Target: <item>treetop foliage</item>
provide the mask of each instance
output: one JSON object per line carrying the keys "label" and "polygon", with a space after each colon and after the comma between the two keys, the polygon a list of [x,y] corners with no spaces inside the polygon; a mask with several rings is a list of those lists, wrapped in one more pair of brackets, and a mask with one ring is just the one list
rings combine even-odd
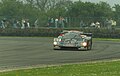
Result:
{"label": "treetop foliage", "polygon": [[[44,26],[47,21],[47,18],[50,17],[57,18],[61,16],[66,17],[90,17],[97,18],[95,17],[102,18],[116,18],[114,19],[119,20],[120,18],[120,5],[114,5],[114,7],[111,7],[110,5],[105,2],[94,3],[88,2],[83,2],[79,0],[79,1],[74,2],[70,0],[1,0],[0,3],[0,19],[7,18],[11,19],[12,18],[22,19],[23,18],[27,18],[31,20],[31,22],[33,22],[37,19],[41,20],[40,21],[41,26]],[[116,11],[111,10],[114,8],[115,10]]]}

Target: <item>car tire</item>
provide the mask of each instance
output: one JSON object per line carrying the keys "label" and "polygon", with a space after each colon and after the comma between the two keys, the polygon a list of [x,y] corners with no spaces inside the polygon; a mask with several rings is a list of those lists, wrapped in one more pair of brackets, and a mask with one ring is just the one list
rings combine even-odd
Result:
{"label": "car tire", "polygon": [[92,41],[89,41],[88,43],[87,50],[91,50],[92,48]]}
{"label": "car tire", "polygon": [[54,46],[53,50],[61,50],[61,47],[55,48]]}

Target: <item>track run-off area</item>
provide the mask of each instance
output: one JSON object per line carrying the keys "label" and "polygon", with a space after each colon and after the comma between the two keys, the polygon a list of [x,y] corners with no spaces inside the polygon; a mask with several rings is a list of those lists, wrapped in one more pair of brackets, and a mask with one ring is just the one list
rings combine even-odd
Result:
{"label": "track run-off area", "polygon": [[53,38],[51,37],[0,37],[0,70],[4,69],[8,69],[16,67],[20,68],[21,67],[31,66],[42,65],[54,65],[58,64],[73,63],[87,62],[92,61],[100,60],[115,59],[120,59],[120,41],[109,41],[93,39],[93,46],[92,50],[86,51],[81,51],[83,50],[78,51],[74,49],[57,50],[53,50]]}

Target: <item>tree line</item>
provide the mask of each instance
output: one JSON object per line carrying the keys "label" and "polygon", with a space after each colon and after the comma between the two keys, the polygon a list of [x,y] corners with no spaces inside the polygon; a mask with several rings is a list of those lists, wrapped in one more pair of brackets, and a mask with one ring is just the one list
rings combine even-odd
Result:
{"label": "tree line", "polygon": [[[85,2],[79,1],[74,2],[71,0],[1,0],[0,3],[0,20],[4,19],[2,18],[10,19],[14,18],[20,20],[23,18],[29,19],[31,24],[33,25],[36,19],[40,20],[38,21],[39,27],[43,27],[47,25],[48,19],[50,17],[54,18],[58,18],[62,16],[63,17],[67,17],[71,19],[73,18],[75,19],[71,20],[71,25],[74,22],[80,22],[78,21],[81,20],[88,21],[90,21],[88,22],[97,20],[99,21],[103,21],[107,18],[112,18],[117,21],[118,26],[119,26],[120,14],[120,6],[119,4],[115,4],[112,8],[108,3],[102,1],[98,3]],[[79,20],[78,20],[76,19],[80,19]]]}

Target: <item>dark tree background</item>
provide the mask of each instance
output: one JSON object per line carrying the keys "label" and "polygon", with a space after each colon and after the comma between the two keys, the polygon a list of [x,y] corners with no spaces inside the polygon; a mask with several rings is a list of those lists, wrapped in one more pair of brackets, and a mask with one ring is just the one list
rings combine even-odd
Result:
{"label": "dark tree background", "polygon": [[[73,2],[70,0],[1,0],[0,3],[0,19],[6,18],[9,19],[15,18],[17,19],[28,18],[32,24],[33,23],[34,23],[37,18],[39,21],[39,26],[46,26],[47,20],[48,22],[48,17],[50,17],[57,18],[61,16],[71,18],[79,19],[83,19],[85,21],[95,20],[104,21],[105,18],[114,18],[119,23],[120,18],[120,5],[114,5],[114,7],[112,7],[108,4],[105,2],[93,3],[89,2],[85,2],[79,1]],[[76,26],[78,25],[73,25]],[[118,27],[119,25],[118,23]],[[77,20],[76,21],[77,23]]]}

